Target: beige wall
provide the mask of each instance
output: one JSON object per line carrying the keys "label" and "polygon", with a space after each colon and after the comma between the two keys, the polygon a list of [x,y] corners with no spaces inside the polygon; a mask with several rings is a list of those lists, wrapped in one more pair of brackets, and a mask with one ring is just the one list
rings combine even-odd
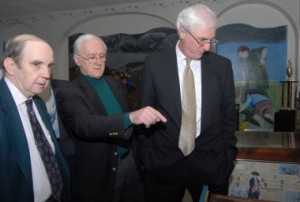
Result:
{"label": "beige wall", "polygon": [[[38,35],[48,41],[54,49],[55,53],[56,66],[53,74],[53,78],[68,79],[68,36],[78,32],[93,33],[99,35],[106,35],[116,33],[141,33],[153,28],[162,26],[169,27],[175,27],[177,14],[183,8],[196,3],[201,2],[211,7],[218,14],[219,22],[219,26],[234,23],[246,23],[258,27],[273,27],[279,25],[288,25],[288,55],[295,67],[298,67],[299,49],[299,17],[299,1],[291,0],[205,0],[201,1],[191,0],[163,0],[155,2],[117,5],[113,7],[105,7],[50,13],[33,16],[25,16],[21,17],[0,19],[0,40],[1,44],[5,41],[12,35],[23,33],[33,33]],[[296,71],[294,75],[296,79],[300,78],[300,71]],[[4,54],[1,47],[0,55]]]}

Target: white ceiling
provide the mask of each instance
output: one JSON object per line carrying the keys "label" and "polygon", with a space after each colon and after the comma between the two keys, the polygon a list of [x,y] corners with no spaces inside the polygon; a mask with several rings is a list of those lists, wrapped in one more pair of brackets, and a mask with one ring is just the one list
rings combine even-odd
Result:
{"label": "white ceiling", "polygon": [[131,3],[151,1],[156,1],[154,0],[0,0],[0,18],[12,17],[28,15],[33,15],[52,12],[60,11],[64,11],[76,9],[93,8],[91,7],[108,6],[118,4],[126,4]]}

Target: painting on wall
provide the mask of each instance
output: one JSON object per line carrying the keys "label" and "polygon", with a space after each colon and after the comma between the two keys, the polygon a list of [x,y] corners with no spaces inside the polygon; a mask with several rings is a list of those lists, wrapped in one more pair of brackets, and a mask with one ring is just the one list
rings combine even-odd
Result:
{"label": "painting on wall", "polygon": [[244,24],[228,24],[217,29],[217,36],[219,43],[216,49],[217,53],[226,57],[232,61],[235,83],[236,102],[239,106],[240,113],[239,116],[240,125],[246,130],[256,130],[265,131],[263,130],[273,131],[274,125],[274,113],[280,109],[280,102],[281,86],[280,82],[286,79],[285,71],[287,62],[287,26],[281,26],[270,28],[259,28]]}
{"label": "painting on wall", "polygon": [[[103,40],[107,46],[107,53],[105,74],[120,79],[127,87],[131,106],[134,110],[137,106],[137,96],[138,88],[140,84],[141,73],[145,56],[150,53],[161,50],[170,48],[176,45],[178,38],[176,29],[172,28],[161,27],[159,28],[155,28],[143,33],[139,34],[131,34],[119,33],[106,36],[100,36]],[[73,51],[73,45],[75,41],[82,33],[78,33],[73,35],[69,37],[69,69],[70,81],[76,76],[77,68],[75,63],[72,57]]]}

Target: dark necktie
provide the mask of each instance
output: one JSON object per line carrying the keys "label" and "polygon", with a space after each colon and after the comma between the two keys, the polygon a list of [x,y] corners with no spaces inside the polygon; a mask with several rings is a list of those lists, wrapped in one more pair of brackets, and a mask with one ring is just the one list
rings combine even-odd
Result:
{"label": "dark necktie", "polygon": [[182,98],[182,116],[181,127],[178,145],[184,155],[184,156],[188,156],[194,149],[195,145],[196,125],[196,100],[195,89],[194,78],[193,73],[190,66],[191,59],[190,58],[186,58],[186,66],[183,75]]}
{"label": "dark necktie", "polygon": [[51,187],[53,197],[58,201],[61,201],[62,186],[63,186],[62,180],[59,168],[56,160],[55,155],[42,129],[41,125],[40,125],[33,109],[32,103],[32,99],[26,101],[27,110],[32,128],[36,144],[45,168]]}

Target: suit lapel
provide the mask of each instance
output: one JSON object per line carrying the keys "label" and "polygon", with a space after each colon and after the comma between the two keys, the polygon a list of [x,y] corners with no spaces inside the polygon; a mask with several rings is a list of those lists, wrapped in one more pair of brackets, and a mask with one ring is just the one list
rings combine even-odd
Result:
{"label": "suit lapel", "polygon": [[55,133],[52,127],[52,125],[50,121],[49,115],[47,112],[47,110],[43,101],[42,99],[37,96],[36,95],[33,99],[41,117],[44,123],[50,134],[52,142],[53,142],[55,150],[55,154],[60,170],[62,177],[64,181],[64,184],[67,184],[68,182],[69,173],[67,165],[64,159],[63,155],[60,150],[57,142]]}
{"label": "suit lapel", "polygon": [[[164,80],[164,85],[168,85],[168,89],[170,89],[170,96],[172,96],[172,102],[174,103],[169,103],[175,105],[175,111],[171,110],[168,110],[172,113],[172,117],[181,117],[181,102],[180,87],[178,73],[177,60],[176,55],[175,48],[168,52],[168,55],[165,57],[163,65],[166,68],[161,68],[165,71],[162,74],[167,76],[165,82]],[[181,122],[180,118],[175,122],[179,124],[180,127]]]}
{"label": "suit lapel", "polygon": [[207,55],[204,55],[202,59],[201,60],[201,68],[202,74],[201,72],[202,88],[202,105],[201,110],[202,108],[201,115],[202,124],[201,122],[202,129],[205,124],[206,116],[209,112],[208,111],[208,107],[207,107],[210,103],[211,98],[210,87],[210,82],[212,82],[213,81],[211,77],[212,73],[212,68],[210,68],[210,63]]}
{"label": "suit lapel", "polygon": [[47,109],[43,107],[44,104],[42,100],[39,98],[35,96],[34,98],[33,96],[33,100],[38,110],[43,122],[50,134],[52,140],[56,147],[56,136],[51,124],[50,120],[49,115],[46,110]]}
{"label": "suit lapel", "polygon": [[30,187],[32,187],[32,183],[31,166],[29,150],[26,137],[22,123],[19,115],[18,110],[11,94],[4,80],[0,80],[0,90],[1,94],[6,95],[0,97],[4,109],[8,109],[4,115],[6,124],[8,131],[11,147],[13,151],[20,168],[26,179]]}
{"label": "suit lapel", "polygon": [[96,92],[90,84],[85,80],[81,74],[78,74],[77,78],[74,81],[78,87],[79,87],[81,92],[83,92],[86,96],[87,100],[88,98],[89,102],[91,102],[93,106],[89,106],[95,108],[95,111],[100,113],[102,114],[106,114],[106,110],[105,110],[104,106],[101,101],[98,97],[97,93]]}
{"label": "suit lapel", "polygon": [[[107,77],[108,76],[103,76],[103,77],[107,83],[110,87],[121,108],[123,112],[126,112],[130,110],[129,107],[129,101],[128,96],[125,92],[127,93],[126,88],[122,89],[122,86],[117,84],[119,84],[119,83],[114,81],[113,78]],[[125,93],[123,94],[122,94],[123,92]]]}

